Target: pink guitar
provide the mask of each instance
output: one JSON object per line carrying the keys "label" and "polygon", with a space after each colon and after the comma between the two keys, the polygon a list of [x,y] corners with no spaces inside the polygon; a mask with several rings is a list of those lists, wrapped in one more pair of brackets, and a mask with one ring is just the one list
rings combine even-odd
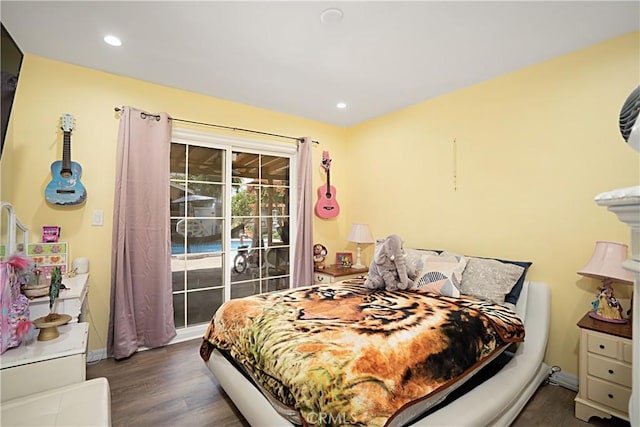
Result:
{"label": "pink guitar", "polygon": [[328,151],[323,151],[322,167],[325,169],[327,176],[327,181],[326,186],[320,186],[317,191],[318,195],[318,199],[315,206],[315,211],[316,215],[324,219],[334,218],[339,214],[340,208],[335,197],[336,191],[334,187],[330,185],[330,168],[331,160]]}

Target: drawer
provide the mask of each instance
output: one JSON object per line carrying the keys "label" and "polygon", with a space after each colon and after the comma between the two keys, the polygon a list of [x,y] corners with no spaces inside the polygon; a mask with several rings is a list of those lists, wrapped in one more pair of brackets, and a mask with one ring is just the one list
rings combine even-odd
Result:
{"label": "drawer", "polygon": [[615,409],[625,414],[628,414],[628,407],[631,394],[631,389],[592,377],[588,377],[587,382],[587,397],[588,399],[602,404]]}
{"label": "drawer", "polygon": [[590,333],[587,336],[587,348],[589,352],[613,358],[617,358],[617,344],[618,340],[610,338],[606,336],[598,334]]}
{"label": "drawer", "polygon": [[623,361],[627,362],[628,363],[632,363],[632,343],[623,342]]}
{"label": "drawer", "polygon": [[316,273],[315,276],[315,283],[320,283],[318,284],[325,283],[332,283],[332,276],[323,274]]}
{"label": "drawer", "polygon": [[592,354],[588,354],[587,361],[587,368],[588,374],[614,383],[628,387],[631,387],[632,381],[632,370],[631,366],[611,359]]}

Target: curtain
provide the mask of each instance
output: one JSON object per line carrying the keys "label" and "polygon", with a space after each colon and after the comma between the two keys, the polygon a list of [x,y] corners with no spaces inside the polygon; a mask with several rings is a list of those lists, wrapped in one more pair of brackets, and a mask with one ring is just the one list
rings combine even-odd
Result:
{"label": "curtain", "polygon": [[313,263],[313,201],[311,160],[311,146],[312,142],[310,138],[305,138],[298,144],[297,159],[297,193],[298,201],[296,214],[297,218],[296,240],[294,256],[294,287],[310,285],[314,284]]}
{"label": "curtain", "polygon": [[118,141],[113,219],[110,311],[107,350],[108,355],[118,359],[130,356],[141,346],[152,348],[167,344],[176,334],[173,315],[171,267],[170,263],[169,166],[171,123],[167,114],[152,115],[130,107],[124,107],[121,113]]}

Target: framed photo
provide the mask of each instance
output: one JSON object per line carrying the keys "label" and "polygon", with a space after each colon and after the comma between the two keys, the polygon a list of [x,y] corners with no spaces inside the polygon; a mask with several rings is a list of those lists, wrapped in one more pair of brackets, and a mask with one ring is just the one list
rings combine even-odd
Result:
{"label": "framed photo", "polygon": [[351,252],[337,252],[336,255],[336,265],[338,266],[347,267],[351,267],[353,263],[353,256]]}

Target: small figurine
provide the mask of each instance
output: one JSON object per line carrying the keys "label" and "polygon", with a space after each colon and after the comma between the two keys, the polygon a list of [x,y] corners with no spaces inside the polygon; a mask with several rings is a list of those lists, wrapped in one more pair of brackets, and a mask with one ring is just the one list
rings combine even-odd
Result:
{"label": "small figurine", "polygon": [[616,323],[626,323],[626,319],[623,318],[623,309],[620,303],[615,297],[613,293],[613,289],[605,284],[598,292],[596,300],[592,302],[593,311],[592,311],[591,316],[600,320],[613,322]]}
{"label": "small figurine", "polygon": [[325,267],[325,259],[328,252],[326,248],[321,244],[314,244],[313,251],[314,269],[319,270],[323,270]]}

